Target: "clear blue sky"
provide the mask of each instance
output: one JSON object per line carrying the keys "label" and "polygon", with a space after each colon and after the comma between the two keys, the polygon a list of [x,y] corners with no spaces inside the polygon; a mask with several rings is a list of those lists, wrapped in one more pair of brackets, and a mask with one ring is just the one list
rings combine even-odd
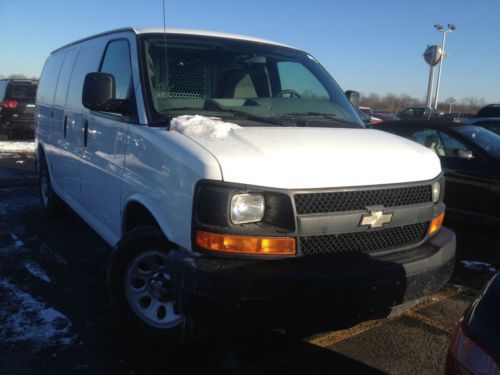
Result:
{"label": "clear blue sky", "polygon": [[[343,89],[355,89],[367,94],[405,93],[424,99],[429,69],[422,56],[427,44],[439,44],[442,36],[432,27],[436,23],[455,23],[459,29],[447,36],[447,50],[449,57],[445,60],[440,98],[452,96],[459,100],[467,96],[482,97],[489,102],[500,102],[500,29],[499,24],[500,0],[341,0],[253,0],[249,1],[231,0],[166,0],[167,14],[167,27],[193,28],[229,32],[267,38],[305,49],[317,58],[334,77]],[[0,74],[22,73],[36,76],[40,74],[45,59],[52,50],[77,39],[107,30],[125,26],[142,27],[162,27],[162,0],[14,0],[0,0]]]}

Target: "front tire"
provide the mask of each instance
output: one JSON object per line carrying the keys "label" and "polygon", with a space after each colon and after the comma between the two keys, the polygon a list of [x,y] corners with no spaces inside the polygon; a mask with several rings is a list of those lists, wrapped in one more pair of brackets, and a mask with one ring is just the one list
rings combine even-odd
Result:
{"label": "front tire", "polygon": [[50,219],[54,219],[58,218],[61,214],[63,210],[64,204],[53,190],[47,163],[44,156],[40,159],[39,174],[39,190],[42,209],[45,216]]}
{"label": "front tire", "polygon": [[108,274],[108,282],[112,303],[125,328],[135,335],[144,338],[158,340],[173,346],[177,346],[191,339],[188,333],[190,325],[185,316],[181,313],[176,301],[176,290],[172,277],[168,254],[172,247],[160,230],[153,227],[141,227],[133,230],[125,235],[114,248]]}

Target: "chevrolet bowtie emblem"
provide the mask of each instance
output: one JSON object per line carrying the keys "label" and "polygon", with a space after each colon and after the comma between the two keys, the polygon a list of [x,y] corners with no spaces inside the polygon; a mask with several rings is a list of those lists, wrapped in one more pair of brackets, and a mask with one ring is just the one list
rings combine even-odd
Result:
{"label": "chevrolet bowtie emblem", "polygon": [[392,219],[392,213],[386,214],[385,214],[381,211],[371,211],[369,215],[367,215],[363,216],[361,221],[360,226],[369,226],[372,228],[378,228],[382,227],[385,223],[390,223]]}

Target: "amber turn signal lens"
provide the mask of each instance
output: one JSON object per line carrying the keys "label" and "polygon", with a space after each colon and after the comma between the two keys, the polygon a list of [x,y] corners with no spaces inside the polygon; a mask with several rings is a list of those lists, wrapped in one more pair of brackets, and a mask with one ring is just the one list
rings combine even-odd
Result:
{"label": "amber turn signal lens", "polygon": [[435,233],[441,228],[443,221],[444,220],[445,212],[442,212],[442,213],[433,219],[429,228],[429,232],[428,230],[429,235],[433,235]]}
{"label": "amber turn signal lens", "polygon": [[251,254],[260,255],[294,255],[296,251],[295,239],[286,237],[261,237],[245,236],[225,234],[212,233],[201,231],[197,231],[196,236],[196,244],[201,247],[210,250],[231,253]]}

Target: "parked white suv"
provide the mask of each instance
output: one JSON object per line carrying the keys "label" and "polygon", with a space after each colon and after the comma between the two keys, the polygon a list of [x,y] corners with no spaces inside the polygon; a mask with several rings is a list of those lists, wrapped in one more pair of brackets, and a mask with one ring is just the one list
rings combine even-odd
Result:
{"label": "parked white suv", "polygon": [[129,326],[139,332],[171,338],[175,342],[192,334],[195,328],[227,327],[234,323],[279,327],[295,320],[303,324],[324,314],[329,319],[389,311],[392,307],[436,291],[449,279],[454,265],[455,235],[441,225],[444,216],[442,171],[436,154],[413,142],[379,131],[366,129],[351,104],[325,69],[309,53],[268,41],[232,35],[194,31],[121,29],[80,40],[54,51],[46,61],[37,93],[37,116],[38,166],[42,206],[49,218],[57,214],[63,200],[114,248],[109,271],[109,286],[114,306]]}

